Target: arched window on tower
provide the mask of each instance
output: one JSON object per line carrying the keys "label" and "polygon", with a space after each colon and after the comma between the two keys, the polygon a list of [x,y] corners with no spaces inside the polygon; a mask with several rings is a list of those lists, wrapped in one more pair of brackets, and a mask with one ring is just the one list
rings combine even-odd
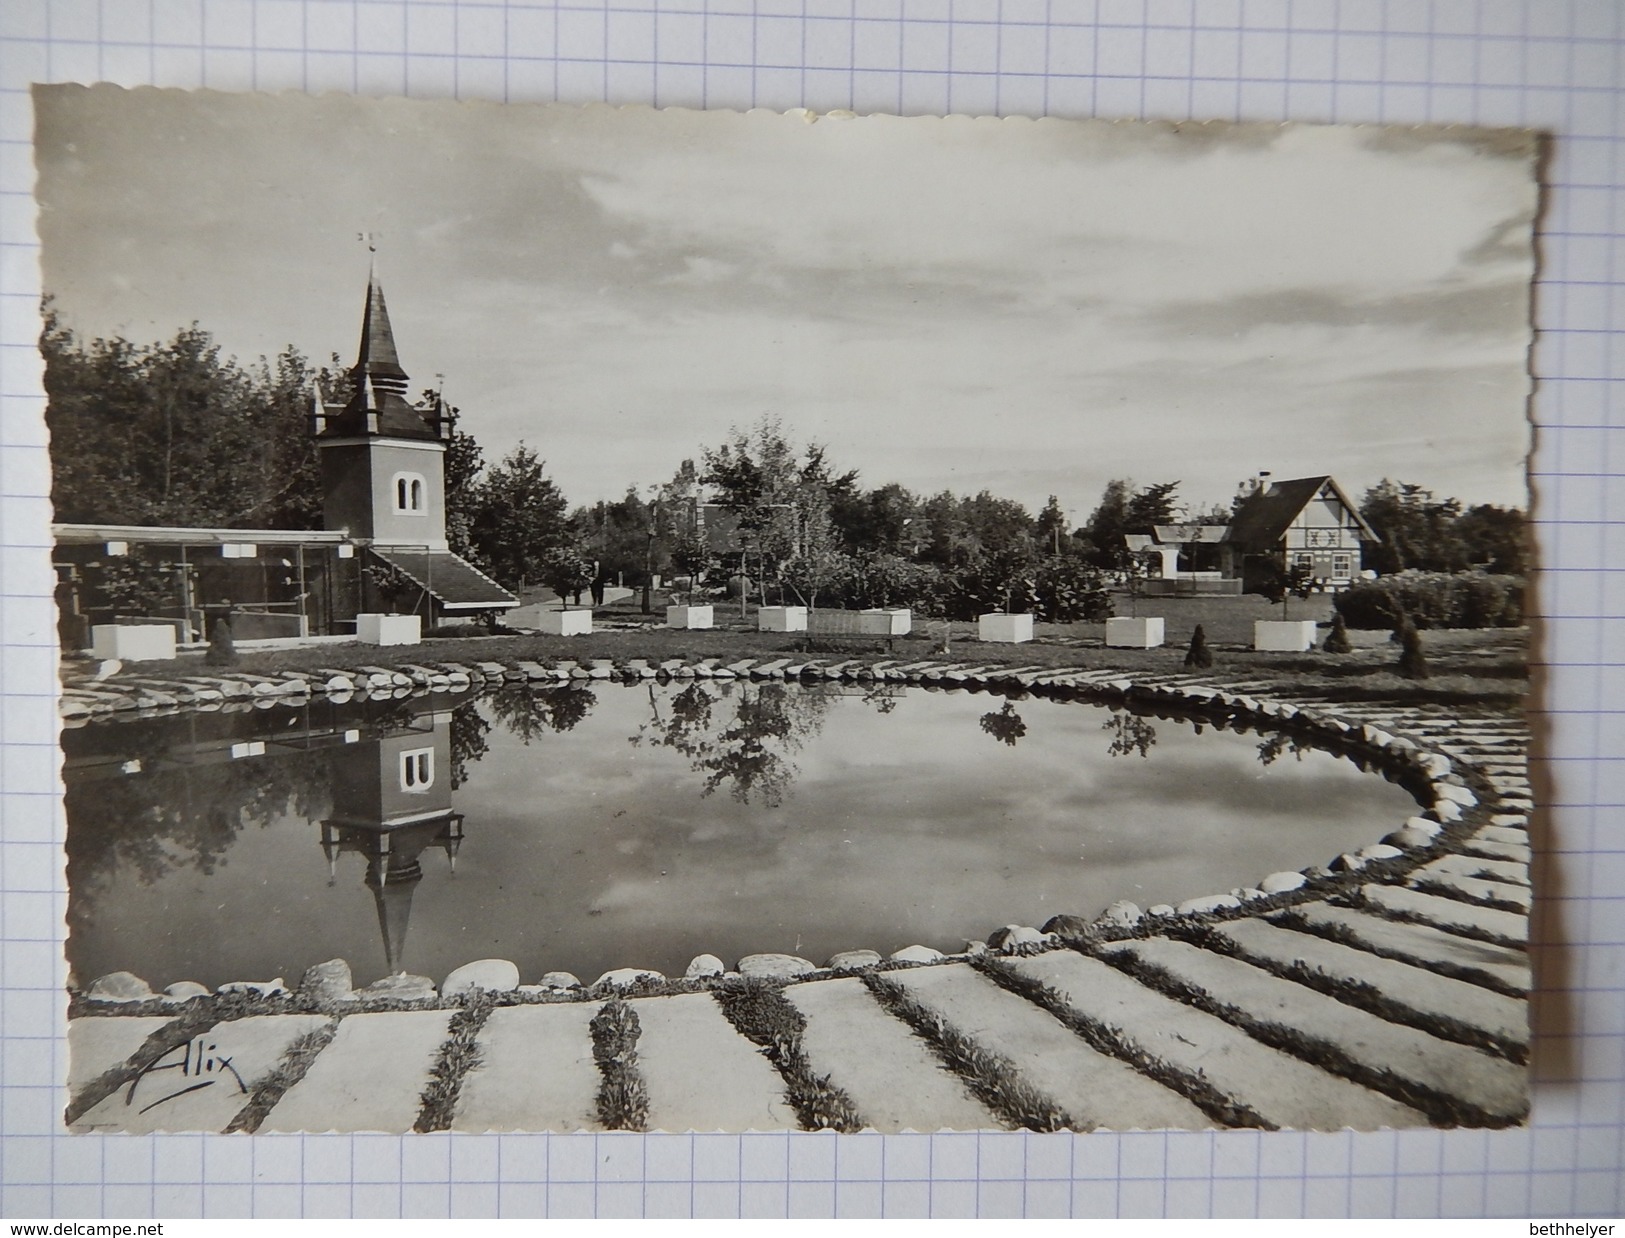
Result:
{"label": "arched window on tower", "polygon": [[410,793],[425,793],[432,787],[434,780],[434,752],[432,747],[401,752],[400,757],[400,790]]}
{"label": "arched window on tower", "polygon": [[426,514],[426,484],[423,475],[416,473],[402,472],[396,474],[393,479],[393,509],[396,514],[421,515]]}

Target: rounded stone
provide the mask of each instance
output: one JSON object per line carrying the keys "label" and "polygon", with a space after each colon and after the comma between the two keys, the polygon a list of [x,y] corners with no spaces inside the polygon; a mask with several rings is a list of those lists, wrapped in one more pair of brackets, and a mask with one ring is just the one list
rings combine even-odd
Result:
{"label": "rounded stone", "polygon": [[271,980],[260,982],[245,981],[231,982],[220,986],[218,992],[222,994],[244,994],[259,997],[273,997],[282,996],[288,993],[282,976]]}
{"label": "rounded stone", "polygon": [[1329,866],[1333,872],[1348,872],[1357,871],[1366,867],[1367,859],[1355,853],[1343,853],[1334,859]]}
{"label": "rounded stone", "polygon": [[1010,949],[1016,947],[1042,943],[1045,939],[1044,934],[1032,927],[1011,924],[997,929],[987,937],[987,944],[990,949]]}
{"label": "rounded stone", "polygon": [[725,966],[721,959],[711,954],[702,954],[697,956],[689,963],[685,973],[685,979],[701,979],[719,975],[726,971]]}
{"label": "rounded stone", "polygon": [[1260,882],[1258,888],[1267,895],[1271,895],[1289,892],[1303,887],[1307,883],[1303,873],[1295,871],[1281,871],[1269,875]]}
{"label": "rounded stone", "polygon": [[111,1002],[133,1002],[151,999],[155,995],[146,981],[125,970],[97,977],[86,990],[86,996],[93,1000]]}
{"label": "rounded stone", "polygon": [[542,976],[538,983],[541,988],[552,990],[564,990],[582,987],[577,975],[563,971],[550,971]]}
{"label": "rounded stone", "polygon": [[591,987],[606,985],[617,988],[632,986],[644,981],[663,982],[667,979],[663,973],[649,969],[633,968],[623,968],[609,971],[601,975]]}
{"label": "rounded stone", "polygon": [[1181,915],[1198,915],[1236,908],[1242,904],[1234,895],[1226,893],[1199,897],[1183,901],[1177,905],[1176,912]]}
{"label": "rounded stone", "polygon": [[335,675],[326,679],[323,686],[328,693],[341,692],[353,692],[355,687],[354,681],[345,676]]}
{"label": "rounded stone", "polygon": [[839,952],[829,958],[825,967],[834,970],[849,970],[878,965],[881,961],[880,953],[872,950],[860,949]]}
{"label": "rounded stone", "polygon": [[1261,888],[1253,887],[1234,888],[1230,893],[1243,903],[1266,897],[1266,893]]}
{"label": "rounded stone", "polygon": [[1442,827],[1437,821],[1421,816],[1412,816],[1405,821],[1403,828],[1425,834],[1430,838],[1436,838],[1442,831]]}
{"label": "rounded stone", "polygon": [[183,1002],[209,996],[210,991],[206,986],[194,981],[180,981],[171,984],[164,989],[164,994],[170,1001]]}
{"label": "rounded stone", "polygon": [[311,966],[304,974],[299,986],[298,995],[301,999],[319,1004],[353,998],[353,981],[351,969],[347,961],[337,958]]}
{"label": "rounded stone", "polygon": [[373,999],[416,1000],[435,996],[434,982],[429,977],[399,973],[381,978],[357,992],[358,997]]}
{"label": "rounded stone", "polygon": [[1171,916],[1177,914],[1176,908],[1172,905],[1166,903],[1153,905],[1147,909],[1146,915],[1159,917],[1166,916]]}
{"label": "rounded stone", "polygon": [[1478,802],[1476,795],[1467,787],[1441,781],[1435,783],[1433,789],[1438,798],[1452,801],[1464,807],[1474,807]]}
{"label": "rounded stone", "polygon": [[966,942],[961,953],[968,956],[977,956],[986,954],[988,951],[988,946],[985,941],[975,940]]}
{"label": "rounded stone", "polygon": [[1131,927],[1141,919],[1144,913],[1138,905],[1126,900],[1118,900],[1107,906],[1098,918],[1098,923],[1118,927]]}
{"label": "rounded stone", "polygon": [[484,959],[471,962],[453,970],[442,983],[440,990],[443,997],[450,998],[474,992],[511,992],[519,986],[519,970],[512,961],[501,959]]}
{"label": "rounded stone", "polygon": [[1460,820],[1463,814],[1461,806],[1453,800],[1441,798],[1433,804],[1431,810],[1440,822],[1451,823]]}
{"label": "rounded stone", "polygon": [[738,972],[748,978],[783,979],[793,978],[819,970],[815,964],[803,958],[780,953],[762,953],[746,956],[739,961]]}
{"label": "rounded stone", "polygon": [[1403,827],[1385,836],[1382,842],[1404,850],[1422,849],[1432,845],[1435,835],[1407,827]]}
{"label": "rounded stone", "polygon": [[1357,854],[1362,858],[1369,861],[1389,860],[1403,857],[1403,851],[1397,847],[1384,843],[1379,843],[1362,848]]}
{"label": "rounded stone", "polygon": [[914,944],[894,952],[888,957],[891,962],[915,963],[930,963],[939,961],[945,957],[941,951],[918,944]]}
{"label": "rounded stone", "polygon": [[1083,917],[1069,914],[1059,914],[1050,918],[1042,927],[1042,932],[1056,934],[1063,937],[1075,937],[1087,935],[1093,926],[1091,922]]}

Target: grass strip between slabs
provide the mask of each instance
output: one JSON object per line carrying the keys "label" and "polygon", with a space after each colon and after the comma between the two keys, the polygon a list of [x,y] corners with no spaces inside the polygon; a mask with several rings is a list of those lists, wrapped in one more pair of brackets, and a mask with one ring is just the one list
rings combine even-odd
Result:
{"label": "grass strip between slabs", "polygon": [[856,1132],[868,1125],[850,1097],[827,1076],[814,1073],[801,1041],[807,1023],[804,1015],[783,994],[781,986],[761,979],[749,979],[712,991],[726,1017],[739,1033],[760,1047],[786,1083],[786,1097],[795,1109],[803,1129]]}
{"label": "grass strip between slabs", "polygon": [[257,1084],[251,1097],[227,1125],[224,1133],[255,1133],[274,1107],[288,1091],[301,1081],[317,1057],[334,1039],[341,1019],[335,1018],[297,1038],[286,1049],[273,1072]]}
{"label": "grass strip between slabs", "polygon": [[1467,965],[1423,957],[1418,953],[1404,952],[1370,942],[1353,929],[1341,924],[1313,922],[1295,909],[1289,908],[1269,916],[1269,921],[1278,926],[1371,954],[1376,957],[1402,963],[1447,978],[1472,984],[1503,996],[1519,1000],[1528,1000],[1527,992],[1486,971]]}
{"label": "grass strip between slabs", "polygon": [[496,994],[481,990],[469,995],[462,1008],[449,1020],[447,1038],[442,1046],[421,1097],[420,1111],[413,1129],[420,1133],[448,1130],[451,1124],[463,1081],[469,1072],[481,1065],[482,1057],[477,1036],[496,1004]]}
{"label": "grass strip between slabs", "polygon": [[1222,1001],[1203,988],[1184,981],[1166,969],[1123,950],[1102,953],[1102,960],[1160,993],[1222,1019],[1266,1045],[1281,1050],[1360,1085],[1382,1093],[1424,1113],[1434,1125],[1444,1127],[1467,1126],[1496,1128],[1519,1124],[1526,1112],[1515,1115],[1495,1114],[1453,1096],[1404,1077],[1388,1069],[1374,1068],[1354,1059],[1336,1043],[1269,1020],[1261,1019]]}
{"label": "grass strip between slabs", "polygon": [[1241,1101],[1219,1090],[1200,1070],[1182,1069],[1145,1051],[1118,1028],[1088,1016],[1071,1005],[1055,988],[1020,972],[1003,961],[984,955],[972,959],[971,965],[998,986],[1045,1010],[1078,1036],[1095,1051],[1124,1062],[1143,1075],[1191,1101],[1210,1118],[1223,1127],[1273,1130],[1278,1128]]}
{"label": "grass strip between slabs", "polygon": [[1244,944],[1201,925],[1192,931],[1170,934],[1197,947],[1236,959],[1395,1024],[1413,1027],[1441,1039],[1453,1041],[1503,1057],[1519,1065],[1528,1065],[1529,1046],[1451,1017],[1417,1009],[1391,997],[1371,982],[1335,975],[1299,960],[1284,963],[1248,949]]}
{"label": "grass strip between slabs", "polygon": [[[1525,916],[1529,915],[1529,907],[1521,903],[1488,895],[1478,896],[1468,894],[1440,878],[1419,872],[1412,874],[1407,884],[1419,891],[1448,899],[1466,906],[1486,908]],[[1504,882],[1512,888],[1525,889],[1529,887],[1512,886]]]}
{"label": "grass strip between slabs", "polygon": [[1085,1128],[1074,1120],[1054,1101],[1021,1077],[1013,1063],[951,1026],[943,1016],[921,1003],[896,982],[872,972],[861,977],[884,1010],[907,1024],[926,1042],[952,1073],[961,1079],[971,1092],[996,1114],[1016,1127],[1042,1132]]}
{"label": "grass strip between slabs", "polygon": [[[1364,912],[1395,923],[1415,925],[1444,931],[1456,936],[1522,952],[1528,951],[1526,943],[1468,923],[1436,921],[1423,912],[1391,907],[1373,899],[1367,899],[1357,886],[1330,898],[1333,904]],[[1528,916],[1526,910],[1517,914]],[[1463,902],[1463,906],[1474,906]]]}
{"label": "grass strip between slabs", "polygon": [[608,1129],[641,1132],[647,1128],[649,1103],[646,1084],[638,1068],[636,1045],[642,1031],[636,1013],[628,1003],[618,998],[605,1002],[589,1023],[593,1047],[593,1055],[602,1077],[596,1103],[600,1122]]}

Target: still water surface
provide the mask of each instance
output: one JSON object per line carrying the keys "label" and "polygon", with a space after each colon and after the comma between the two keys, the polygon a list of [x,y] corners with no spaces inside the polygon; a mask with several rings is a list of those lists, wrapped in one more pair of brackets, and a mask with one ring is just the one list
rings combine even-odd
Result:
{"label": "still water surface", "polygon": [[680,975],[693,955],[785,951],[821,961],[837,950],[924,944],[952,950],[1006,922],[1038,925],[1057,912],[1091,915],[1119,897],[1147,905],[1225,890],[1377,840],[1412,809],[1408,794],[1331,753],[1090,705],[967,692],[702,682],[690,684],[509,689],[481,698],[431,697],[207,714],[81,728],[64,734],[69,829],[70,959],[77,980],[126,969],[152,982],[297,979],[311,963],[343,956],[361,984],[398,969],[434,977],[481,956],[513,959],[528,982],[555,968],[590,980],[611,967],[640,966]]}

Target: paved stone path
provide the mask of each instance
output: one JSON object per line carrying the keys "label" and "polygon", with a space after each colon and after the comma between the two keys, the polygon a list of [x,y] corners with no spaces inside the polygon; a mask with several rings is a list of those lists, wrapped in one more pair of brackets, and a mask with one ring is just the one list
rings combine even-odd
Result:
{"label": "paved stone path", "polygon": [[[744,1034],[723,989],[745,982],[724,976],[716,989],[647,996],[603,990],[491,995],[491,1008],[267,1014],[190,1025],[183,1006],[170,1017],[84,1015],[70,1024],[72,1127],[82,1130],[224,1130],[257,1105],[253,1127],[263,1131],[603,1130],[607,1114],[644,1129],[979,1129],[1060,1122],[1081,1129],[1240,1125],[1321,1128],[1518,1123],[1527,1112],[1529,842],[1523,731],[1515,720],[1454,717],[1439,709],[1274,699],[1267,704],[1311,709],[1429,753],[1450,748],[1489,800],[1481,805],[1457,783],[1436,783],[1445,822],[1464,804],[1468,823],[1420,866],[1352,873],[1301,895],[1215,916],[1145,916],[1133,931],[1061,938],[1029,932],[1033,943],[925,964],[757,983],[776,1012],[772,1035]],[[631,1049],[614,1068],[595,1058],[592,1021],[609,1003],[631,1014]],[[1198,686],[1191,676],[1136,676],[1137,688],[1231,694],[1265,685]],[[734,674],[789,674],[795,667],[739,663]],[[882,669],[941,676],[943,663]],[[1122,678],[1102,672],[1074,678],[1107,686]]]}

